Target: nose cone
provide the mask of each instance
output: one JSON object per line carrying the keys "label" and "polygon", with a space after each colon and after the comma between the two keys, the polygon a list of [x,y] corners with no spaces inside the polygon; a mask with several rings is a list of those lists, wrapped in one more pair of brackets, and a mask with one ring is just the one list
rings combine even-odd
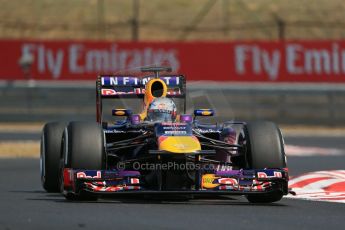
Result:
{"label": "nose cone", "polygon": [[158,138],[159,148],[159,150],[161,150],[170,152],[175,153],[193,153],[201,150],[201,146],[199,141],[198,140],[195,136],[162,136]]}

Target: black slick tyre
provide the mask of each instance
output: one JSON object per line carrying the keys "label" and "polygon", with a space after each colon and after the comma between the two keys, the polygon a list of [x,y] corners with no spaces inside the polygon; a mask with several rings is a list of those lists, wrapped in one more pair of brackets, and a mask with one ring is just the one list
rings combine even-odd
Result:
{"label": "black slick tyre", "polygon": [[[101,170],[106,169],[106,160],[104,135],[103,131],[101,127],[98,123],[86,122],[71,122],[66,128],[64,132],[63,140],[64,146],[63,155],[64,163],[63,161],[64,168],[80,169],[91,170]],[[77,194],[65,194],[66,199],[71,200],[96,200],[97,197],[82,191]]]}
{"label": "black slick tyre", "polygon": [[[248,168],[253,169],[262,169],[266,168],[271,169],[279,169],[286,168],[286,159],[284,149],[284,143],[282,135],[277,125],[271,122],[263,121],[261,122],[255,122],[247,123],[245,127],[246,143],[247,148],[246,155],[246,163]],[[278,191],[273,193],[258,195],[246,195],[249,202],[256,203],[269,203],[278,201],[283,197],[283,192]]]}
{"label": "black slick tyre", "polygon": [[58,122],[51,122],[53,123],[48,123],[44,126],[41,138],[40,157],[40,162],[41,182],[44,189],[48,192],[59,192],[60,188],[59,183],[61,148],[61,142],[63,133],[66,123]]}
{"label": "black slick tyre", "polygon": [[68,168],[79,169],[98,170],[105,169],[106,164],[106,160],[104,144],[104,135],[103,131],[101,127],[98,123],[88,122],[71,122],[66,128],[64,135],[64,153],[65,167]]}

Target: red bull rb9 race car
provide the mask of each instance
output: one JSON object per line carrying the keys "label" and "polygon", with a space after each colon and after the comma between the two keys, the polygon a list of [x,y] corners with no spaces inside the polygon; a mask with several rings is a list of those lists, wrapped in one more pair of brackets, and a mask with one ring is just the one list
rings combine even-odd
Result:
{"label": "red bull rb9 race car", "polygon": [[[221,123],[203,123],[200,118],[214,116],[214,109],[195,109],[193,114],[186,114],[186,81],[184,75],[170,74],[168,67],[148,67],[142,69],[144,76],[126,75],[103,75],[98,77],[96,83],[96,122],[59,122],[47,123],[43,128],[40,160],[42,185],[47,192],[61,192],[69,200],[94,200],[101,196],[143,195],[169,197],[182,195],[191,198],[201,195],[213,196],[222,195],[245,195],[249,202],[258,203],[269,203],[278,201],[288,193],[288,174],[282,134],[277,125],[271,122],[240,122],[232,121]],[[122,101],[125,105],[127,99],[135,99],[141,103],[140,112],[136,113],[127,108],[112,107],[109,111],[104,109],[107,102]],[[105,117],[111,114],[112,118],[107,122]]]}

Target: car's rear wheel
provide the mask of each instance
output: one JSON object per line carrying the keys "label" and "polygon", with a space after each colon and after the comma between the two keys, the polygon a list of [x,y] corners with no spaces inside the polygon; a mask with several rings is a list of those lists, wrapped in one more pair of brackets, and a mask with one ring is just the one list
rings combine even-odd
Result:
{"label": "car's rear wheel", "polygon": [[59,192],[59,179],[60,175],[59,174],[61,150],[61,142],[63,133],[66,123],[58,122],[51,122],[53,123],[48,123],[44,126],[41,138],[40,157],[40,162],[41,182],[44,189],[48,192]]}
{"label": "car's rear wheel", "polygon": [[[82,122],[71,122],[66,128],[64,134],[64,147],[63,156],[64,162],[63,164],[65,168],[79,169],[92,170],[101,170],[106,168],[106,157],[104,143],[104,135],[103,131],[101,127],[98,123]],[[64,194],[67,199],[81,199],[85,200],[96,199],[96,197],[83,193],[75,195],[68,194]]]}
{"label": "car's rear wheel", "polygon": [[[260,122],[255,122],[247,123],[245,126],[246,144],[247,150],[245,155],[247,167],[253,169],[261,169],[268,168],[277,169],[286,168],[286,159],[284,149],[284,143],[282,135],[280,130],[277,125],[271,122],[264,121]],[[247,198],[250,202],[255,203],[268,203],[275,202],[281,200],[283,195],[283,191],[278,191],[268,194],[252,195],[248,195]]]}

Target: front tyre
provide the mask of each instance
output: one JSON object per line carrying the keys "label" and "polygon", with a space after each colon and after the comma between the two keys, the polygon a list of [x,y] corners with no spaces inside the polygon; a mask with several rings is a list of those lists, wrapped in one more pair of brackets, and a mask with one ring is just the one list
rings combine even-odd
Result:
{"label": "front tyre", "polygon": [[[279,169],[286,168],[286,160],[284,148],[284,143],[282,135],[280,130],[277,125],[271,122],[264,121],[262,122],[253,122],[249,123],[245,126],[246,144],[247,148],[246,155],[246,163],[248,168],[255,169],[265,169],[263,168]],[[268,203],[275,202],[281,200],[283,195],[283,191],[279,191],[268,194],[256,195],[246,195],[249,202],[256,203]]]}
{"label": "front tyre", "polygon": [[[86,122],[71,122],[66,128],[64,132],[63,143],[64,141],[63,160],[64,158],[63,167],[66,168],[76,169],[93,170],[101,170],[106,169],[106,160],[105,147],[104,145],[105,141],[103,129],[101,127],[98,123]],[[70,200],[93,200],[97,198],[93,196],[82,192],[77,194],[64,193],[66,198]]]}
{"label": "front tyre", "polygon": [[103,130],[98,123],[88,122],[71,122],[66,128],[64,135],[64,151],[65,167],[68,168],[77,169],[98,170],[105,169],[106,165],[106,161],[105,148],[104,143],[105,143]]}
{"label": "front tyre", "polygon": [[282,199],[283,196],[282,192],[275,192],[271,194],[253,195],[247,195],[246,197],[249,202],[254,203],[271,203],[276,202]]}

